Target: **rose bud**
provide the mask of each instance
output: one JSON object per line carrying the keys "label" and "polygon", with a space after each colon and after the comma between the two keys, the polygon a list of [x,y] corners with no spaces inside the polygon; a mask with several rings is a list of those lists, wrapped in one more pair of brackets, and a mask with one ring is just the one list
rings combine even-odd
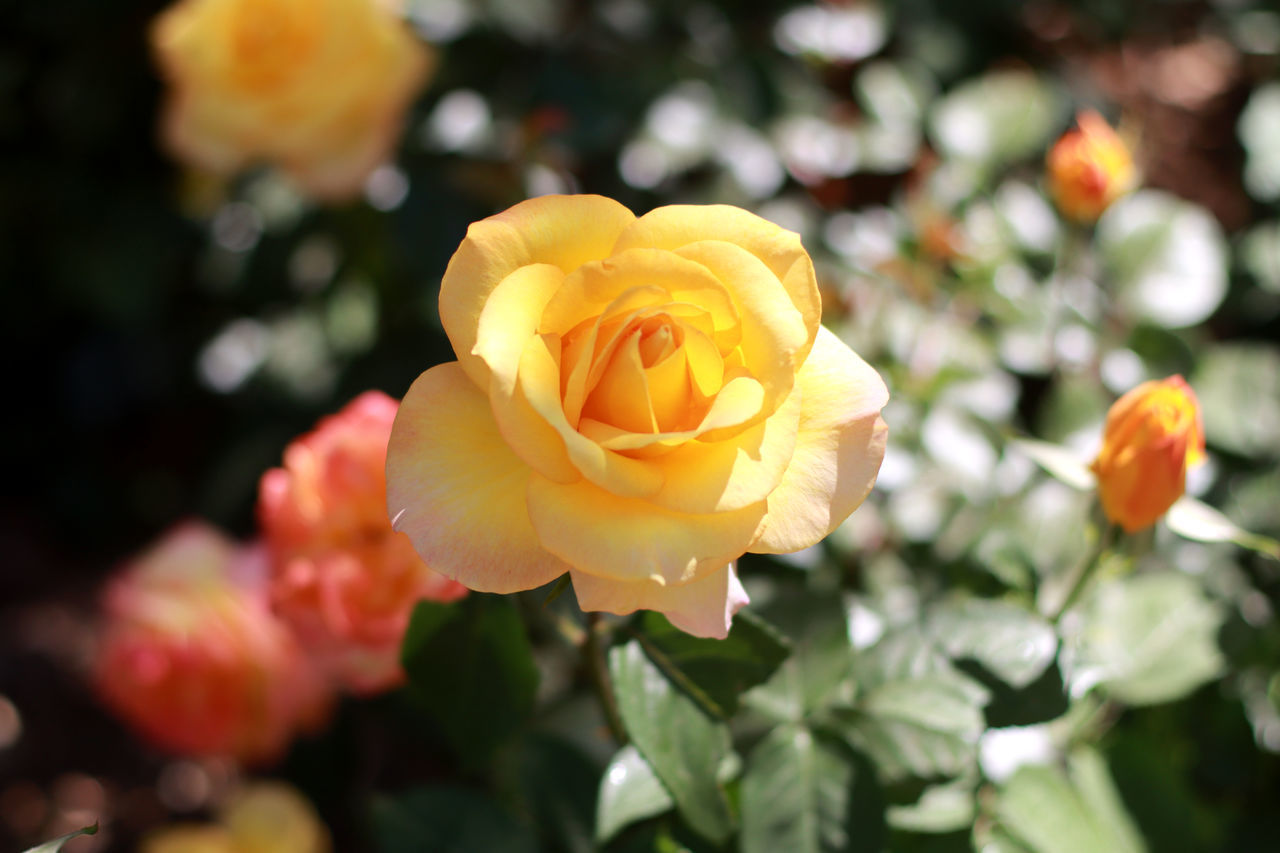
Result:
{"label": "rose bud", "polygon": [[1149,526],[1161,517],[1184,492],[1187,468],[1204,458],[1204,441],[1201,415],[1196,397],[1182,377],[1176,375],[1163,380],[1148,381],[1129,391],[1113,404],[1106,418],[1102,448],[1091,467],[1097,477],[1101,504],[1107,517],[1130,533]]}

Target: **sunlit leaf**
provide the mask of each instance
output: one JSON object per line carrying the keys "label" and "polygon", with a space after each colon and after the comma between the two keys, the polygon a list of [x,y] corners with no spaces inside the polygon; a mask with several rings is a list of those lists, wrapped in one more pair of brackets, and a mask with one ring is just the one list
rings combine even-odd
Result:
{"label": "sunlit leaf", "polygon": [[837,713],[841,733],[850,744],[871,758],[884,778],[955,776],[975,765],[977,741],[985,726],[982,709],[991,695],[981,684],[955,669],[942,653],[924,639],[918,629],[908,627],[887,635],[871,648],[859,654],[855,677],[859,693],[853,704]]}
{"label": "sunlit leaf", "polygon": [[1034,461],[1053,477],[1066,484],[1082,491],[1088,491],[1096,488],[1096,480],[1086,461],[1082,460],[1079,454],[1064,446],[1038,440],[1023,438],[1009,440],[1009,446],[1023,453]]}
{"label": "sunlit leaf", "polygon": [[728,729],[710,716],[672,684],[658,667],[649,660],[638,641],[631,641],[610,651],[609,664],[619,711],[624,725],[635,746],[672,796],[678,809],[692,828],[712,841],[722,841],[732,832],[734,823],[727,799],[718,779],[718,771],[731,749]]}
{"label": "sunlit leaf", "polygon": [[1170,529],[1184,537],[1201,542],[1231,542],[1246,548],[1264,553],[1280,560],[1280,542],[1270,538],[1254,534],[1242,529],[1216,509],[1190,496],[1182,496],[1167,512],[1165,519]]}
{"label": "sunlit leaf", "polygon": [[1111,853],[1143,853],[1146,848],[1131,819],[1126,812],[1102,759],[1094,750],[1079,749],[1069,757],[1068,774],[1057,768],[1043,765],[1023,767],[1003,786],[996,801],[995,814],[1002,825],[1036,853],[1080,853],[1084,851],[1107,851]]}
{"label": "sunlit leaf", "polygon": [[1216,310],[1227,291],[1227,251],[1221,227],[1207,210],[1161,191],[1141,190],[1114,203],[1097,223],[1097,241],[1110,281],[1120,303],[1136,317],[1167,328],[1179,328],[1202,322]]}
{"label": "sunlit leaf", "polygon": [[1042,78],[1029,72],[1017,70],[1000,70],[964,83],[936,102],[930,117],[932,136],[944,155],[981,162],[996,166],[1037,155],[1043,151],[1062,119],[1064,103],[1058,90]]}
{"label": "sunlit leaf", "polygon": [[1247,155],[1244,170],[1245,184],[1251,196],[1260,201],[1273,201],[1280,198],[1280,154],[1274,142],[1280,136],[1280,83],[1271,83],[1259,87],[1252,93],[1240,117],[1237,128],[1239,137]]}
{"label": "sunlit leaf", "polygon": [[1207,442],[1213,447],[1248,456],[1268,455],[1280,457],[1280,431],[1274,427],[1280,420],[1280,353],[1273,345],[1259,342],[1235,342],[1214,345],[1205,350],[1190,381],[1201,403]]}
{"label": "sunlit leaf", "polygon": [[596,840],[602,843],[608,840],[624,827],[636,821],[666,812],[674,807],[673,799],[644,758],[634,746],[626,745],[614,756],[601,779],[597,809]]}
{"label": "sunlit leaf", "polygon": [[889,825],[896,829],[922,833],[946,833],[964,829],[972,823],[975,816],[974,779],[960,779],[953,782],[926,787],[915,803],[891,806],[887,809],[886,816]]}
{"label": "sunlit leaf", "polygon": [[868,768],[855,763],[847,748],[837,742],[830,742],[800,725],[784,724],[777,727],[757,745],[748,758],[742,782],[742,853],[825,853],[829,851],[878,851],[882,849],[883,819],[874,780]]}
{"label": "sunlit leaf", "polygon": [[1025,687],[1037,679],[1052,662],[1057,650],[1057,639],[1052,627],[1038,614],[1011,602],[985,599],[961,599],[944,602],[931,610],[926,623],[935,642],[954,658],[967,658],[975,660],[1008,684],[1017,688]]}
{"label": "sunlit leaf", "polygon": [[1097,687],[1128,704],[1141,705],[1172,701],[1184,696],[1221,672],[1224,662],[1215,640],[1223,615],[1220,607],[1206,598],[1195,579],[1170,571],[1102,583],[1063,622],[1064,643],[1061,660],[1071,694],[1078,697]]}

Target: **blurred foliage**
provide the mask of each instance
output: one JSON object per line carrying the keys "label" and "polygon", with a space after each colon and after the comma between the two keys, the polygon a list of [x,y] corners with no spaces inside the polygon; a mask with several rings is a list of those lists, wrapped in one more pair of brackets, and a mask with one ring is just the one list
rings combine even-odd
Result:
{"label": "blurred foliage", "polygon": [[[208,808],[159,799],[155,779],[173,764],[131,741],[91,703],[77,679],[94,588],[113,566],[176,520],[197,515],[247,535],[259,477],[294,436],[368,387],[400,395],[423,368],[453,358],[434,307],[440,275],[469,223],[534,193],[588,191],[613,196],[639,212],[670,202],[729,202],[799,231],[818,266],[828,324],[888,380],[890,446],[872,498],[822,545],[788,558],[745,557],[740,570],[753,602],[725,642],[693,640],[652,614],[585,625],[572,602],[540,592],[419,608],[403,650],[412,684],[386,698],[345,704],[337,720],[276,768],[313,798],[344,850],[791,851],[1279,850],[1280,563],[1258,551],[1280,535],[1280,158],[1280,13],[1251,0],[798,2],[794,0],[407,0],[413,26],[442,51],[438,72],[409,117],[397,162],[374,173],[361,201],[317,208],[267,170],[221,185],[166,161],[155,146],[158,87],[144,38],[160,3],[6,2],[0,10],[0,278],[7,284],[0,328],[14,401],[3,471],[0,694],[22,713],[22,737],[0,752],[0,846],[15,849],[65,830],[66,802],[45,797],[33,822],[13,791],[50,790],[71,771],[98,778],[113,817],[94,841],[124,851],[165,812]],[[1152,531],[1104,548],[1086,471],[1109,402],[1140,380],[1183,372],[1202,401],[1210,459],[1190,477],[1189,492],[1226,518],[1189,509]],[[1043,190],[1043,153],[1082,106],[1106,113],[1134,148],[1145,184],[1088,228],[1061,221]],[[592,689],[608,681],[608,697],[631,743],[616,743]],[[1093,581],[1063,613],[1074,572],[1100,559]]]}

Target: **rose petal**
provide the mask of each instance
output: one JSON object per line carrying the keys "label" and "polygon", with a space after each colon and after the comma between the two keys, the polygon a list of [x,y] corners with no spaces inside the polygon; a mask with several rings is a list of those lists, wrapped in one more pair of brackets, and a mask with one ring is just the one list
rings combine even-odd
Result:
{"label": "rose petal", "polygon": [[648,502],[619,497],[584,481],[573,485],[557,484],[535,474],[529,480],[528,499],[529,515],[544,547],[580,571],[610,579],[636,581],[658,577],[671,584],[686,582],[701,572],[726,564],[740,556],[753,538],[766,506],[764,501],[734,511],[701,515],[673,512]]}
{"label": "rose petal", "polygon": [[[741,247],[720,241],[702,241],[679,248],[678,254],[704,266],[726,285],[740,309],[742,336],[739,346],[745,365],[764,387],[765,397],[757,419],[767,417],[791,391],[797,369],[804,359],[809,343],[805,319],[790,301],[775,275],[755,256]],[[707,441],[724,437],[730,430],[722,430],[707,436]]]}
{"label": "rose petal", "polygon": [[692,581],[681,585],[666,585],[650,580],[626,582],[605,579],[581,572],[571,571],[574,589],[581,610],[602,611],[623,615],[642,609],[662,612],[677,627],[695,636],[724,639],[730,630],[733,615],[749,601],[732,565],[722,568],[702,573]]}
{"label": "rose petal", "polygon": [[635,216],[615,200],[593,195],[552,196],[533,198],[470,226],[467,235],[449,262],[441,284],[439,316],[467,375],[481,388],[488,388],[488,367],[473,353],[479,320],[491,293],[515,269],[533,263],[551,264],[568,273],[587,262],[607,257],[617,236]]}
{"label": "rose petal", "polygon": [[525,394],[532,409],[560,435],[572,464],[588,480],[615,494],[628,497],[648,497],[660,490],[663,480],[660,471],[640,460],[630,458],[604,448],[582,435],[570,425],[563,410],[559,392],[560,372],[558,338],[539,335],[529,339],[522,357],[519,375],[519,388]]}
{"label": "rose petal", "polygon": [[[724,205],[691,206],[687,205],[672,205],[658,208],[635,220],[620,233],[613,248],[614,253],[638,246],[674,250],[691,243],[707,240],[721,240],[741,247],[762,260],[780,281],[804,319],[809,345],[814,341],[821,319],[821,301],[812,263],[798,235],[742,209]],[[810,346],[804,346],[801,353],[802,358]]]}
{"label": "rose petal", "polygon": [[389,441],[387,463],[387,507],[396,529],[406,532],[423,560],[434,569],[474,590],[505,593],[541,586],[569,568],[541,547],[525,507],[525,488],[532,472],[506,445],[495,424],[486,397],[471,382],[456,361],[434,367],[420,375],[402,401]]}
{"label": "rose petal", "polygon": [[495,287],[480,316],[474,353],[482,359],[490,370],[489,393],[494,416],[500,430],[509,445],[524,462],[544,475],[559,482],[572,482],[582,477],[570,460],[559,433],[532,409],[517,381],[522,351],[535,330],[545,304],[564,279],[564,273],[557,267],[546,264],[530,264],[514,271]]}
{"label": "rose petal", "polygon": [[879,414],[889,396],[881,377],[831,332],[822,328],[808,359],[797,375],[797,387],[803,402],[795,454],[781,482],[768,498],[768,511],[758,536],[748,549],[757,553],[790,553],[817,543],[843,521],[862,502],[873,485],[884,455],[887,428]]}

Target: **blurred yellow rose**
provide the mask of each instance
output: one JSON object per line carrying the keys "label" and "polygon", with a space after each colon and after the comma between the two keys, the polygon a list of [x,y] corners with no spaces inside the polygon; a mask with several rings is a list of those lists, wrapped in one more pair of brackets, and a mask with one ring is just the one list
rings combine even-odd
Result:
{"label": "blurred yellow rose", "polygon": [[536,587],[569,571],[581,608],[619,613],[657,609],[690,634],[723,637],[745,596],[732,564],[743,552],[792,552],[817,543],[855,509],[871,489],[882,459],[887,430],[879,414],[889,395],[878,374],[820,323],[821,307],[812,263],[798,236],[748,212],[728,206],[668,206],[637,218],[621,204],[598,196],[550,196],[533,199],[473,225],[446,269],[440,293],[440,316],[459,359],[423,372],[402,402],[388,448],[388,502],[397,528],[406,531],[427,563],[475,590],[509,592]]}
{"label": "blurred yellow rose", "polygon": [[232,797],[220,812],[218,824],[174,826],[154,833],[143,842],[140,853],[328,853],[331,845],[328,832],[309,802],[290,786],[277,782],[260,782],[248,786]]}
{"label": "blurred yellow rose", "polygon": [[427,48],[418,42],[386,2],[378,0],[182,0],[159,16],[152,30],[153,46],[169,90],[163,123],[164,142],[178,158],[204,169],[227,175],[259,160],[279,166],[306,192],[318,198],[340,198],[358,192],[368,174],[388,156],[398,139],[404,110],[421,85],[433,60]]}
{"label": "blurred yellow rose", "polygon": [[1204,457],[1204,439],[1200,411],[1195,394],[1180,375],[1162,380],[1145,382],[1126,393],[1113,405],[1107,415],[1101,451],[1091,466],[1098,479],[1100,500],[1108,518],[1130,533],[1149,526],[1161,517],[1184,492],[1186,469]]}
{"label": "blurred yellow rose", "polygon": [[1078,128],[1067,132],[1051,147],[1046,164],[1050,194],[1063,215],[1078,222],[1093,222],[1118,198],[1133,189],[1137,182],[1137,173],[1129,149],[1121,138],[1100,115],[1092,111],[1084,111],[1077,116]]}

